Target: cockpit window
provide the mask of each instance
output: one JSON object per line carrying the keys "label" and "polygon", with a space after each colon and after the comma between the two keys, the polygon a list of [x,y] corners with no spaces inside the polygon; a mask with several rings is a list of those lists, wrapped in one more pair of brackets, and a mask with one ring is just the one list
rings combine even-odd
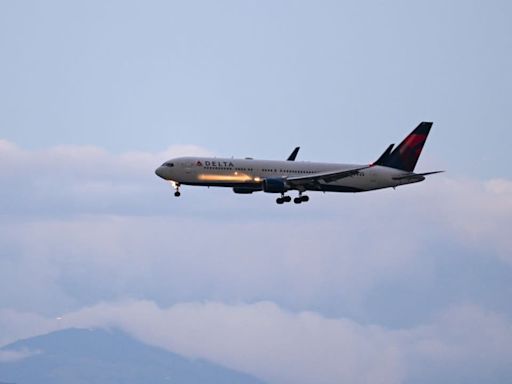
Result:
{"label": "cockpit window", "polygon": [[168,163],[164,163],[164,166],[170,167],[174,167],[174,163],[170,162],[166,162]]}

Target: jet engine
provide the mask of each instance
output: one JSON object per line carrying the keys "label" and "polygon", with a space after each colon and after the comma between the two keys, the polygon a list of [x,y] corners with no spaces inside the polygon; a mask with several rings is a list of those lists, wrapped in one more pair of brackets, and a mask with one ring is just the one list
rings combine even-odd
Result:
{"label": "jet engine", "polygon": [[269,193],[283,193],[289,190],[289,186],[284,178],[267,178],[263,180],[263,191]]}

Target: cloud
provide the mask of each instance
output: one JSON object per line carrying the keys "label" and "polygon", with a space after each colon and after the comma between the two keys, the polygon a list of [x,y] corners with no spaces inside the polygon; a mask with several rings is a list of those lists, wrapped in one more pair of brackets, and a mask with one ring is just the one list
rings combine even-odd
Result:
{"label": "cloud", "polygon": [[[356,234],[348,230],[343,246],[339,248],[338,231],[346,229],[342,226],[318,221],[291,227],[282,222],[264,223],[259,218],[254,222],[227,221],[220,225],[211,220],[155,217],[105,216],[101,215],[64,219],[40,219],[27,222],[7,222],[0,226],[4,230],[0,236],[1,240],[6,246],[2,260],[4,281],[19,288],[15,293],[11,292],[2,300],[4,304],[37,305],[39,309],[50,306],[69,309],[74,303],[91,304],[98,300],[115,298],[119,295],[156,298],[162,303],[202,298],[231,300],[269,298],[300,308],[314,304],[319,298],[340,297],[350,301],[357,300],[381,278],[391,278],[410,265],[408,253],[414,247],[403,244],[400,251],[393,252],[393,243],[376,242],[375,246],[361,247]],[[319,241],[311,252],[309,235]],[[202,241],[183,241],[191,236],[198,236]],[[380,256],[382,249],[393,256],[387,259]],[[37,286],[44,286],[44,290],[37,290]],[[351,257],[358,252],[359,258]],[[60,287],[57,291],[51,287]]]}
{"label": "cloud", "polygon": [[[296,207],[269,207],[272,197],[259,195],[237,196],[225,190],[220,191],[186,188],[183,202],[169,199],[164,182],[154,175],[154,169],[165,160],[172,157],[186,155],[212,155],[210,150],[193,145],[173,146],[159,153],[137,152],[113,154],[94,146],[62,146],[41,150],[25,150],[8,141],[0,140],[0,180],[3,186],[0,192],[3,201],[10,202],[1,206],[1,213],[15,215],[19,214],[58,216],[63,214],[144,215],[178,214],[195,215],[217,213],[220,202],[224,207],[222,217],[239,216],[240,210],[252,217],[267,217],[261,209],[264,205],[267,212],[277,219],[286,218],[294,220],[298,217],[288,212],[297,212]],[[404,220],[415,226],[415,219],[423,223],[427,220],[457,234],[473,245],[492,240],[504,260],[511,262],[512,244],[505,232],[512,219],[512,203],[510,198],[512,181],[508,179],[495,179],[486,181],[462,179],[450,175],[441,176],[435,175],[422,184],[398,188],[397,192],[387,190],[354,195],[348,194],[313,194],[312,203],[299,209],[307,212],[309,220],[320,218],[334,222],[367,219],[357,227],[365,229],[361,234],[373,236],[372,229],[391,225],[399,227],[395,220]],[[201,209],[196,208],[189,200],[200,195]],[[405,247],[410,245],[402,236],[399,240]],[[410,235],[406,228],[397,228]],[[381,225],[372,222],[379,218]],[[397,238],[389,236],[391,242]]]}
{"label": "cloud", "polygon": [[0,328],[3,332],[0,332],[0,346],[8,344],[23,338],[27,338],[47,333],[56,330],[61,329],[61,325],[45,316],[37,313],[4,308],[0,309]]}
{"label": "cloud", "polygon": [[508,317],[471,305],[462,305],[451,308],[439,314],[431,324],[417,327],[404,333],[406,339],[409,346],[409,356],[407,365],[412,376],[421,378],[420,382],[429,382],[443,380],[447,382],[482,382],[486,381],[503,382],[509,381],[512,377],[512,369],[509,364],[512,357],[512,323]]}
{"label": "cloud", "polygon": [[[170,157],[188,153],[209,154],[208,150],[197,147],[172,147],[164,153],[128,153],[116,155],[95,147],[64,146],[35,151],[24,150],[9,142],[0,141],[0,176],[5,182],[0,193],[6,196],[0,219],[0,276],[7,285],[18,287],[14,292],[0,294],[0,304],[4,307],[30,311],[51,307],[54,313],[123,297],[150,298],[163,305],[192,300],[254,301],[271,300],[293,310],[314,309],[330,315],[349,314],[362,320],[375,305],[367,303],[376,290],[391,295],[420,288],[429,295],[425,314],[418,310],[416,319],[458,299],[481,302],[476,291],[472,297],[465,297],[463,288],[453,297],[436,280],[447,269],[451,281],[462,283],[471,280],[482,292],[494,289],[494,297],[503,298],[510,269],[512,250],[508,230],[512,225],[512,209],[509,196],[512,181],[504,179],[483,181],[434,176],[421,184],[401,188],[360,194],[311,194],[312,202],[302,206],[276,206],[269,195],[238,196],[227,190],[186,188],[181,199],[170,197],[165,183],[154,175],[154,167]],[[509,272],[490,287],[483,282],[489,278],[478,271],[484,263],[486,271],[500,269]],[[508,310],[503,299],[497,307]]]}
{"label": "cloud", "polygon": [[290,313],[269,302],[251,304],[227,305],[216,302],[179,304],[167,309],[162,309],[149,302],[132,302],[116,307],[103,305],[66,316],[68,322],[91,326],[100,323],[121,327],[147,342],[193,357],[206,358],[239,370],[246,371],[275,383],[327,383],[343,381],[392,383],[397,381],[400,371],[397,359],[397,351],[385,333],[378,327],[365,328],[347,319],[329,320],[311,312]]}
{"label": "cloud", "polygon": [[5,140],[0,140],[0,182],[9,188],[0,189],[0,198],[10,203],[1,207],[0,213],[6,214],[41,215],[53,216],[65,214],[146,212],[152,207],[147,203],[155,198],[155,193],[162,184],[156,183],[157,179],[154,173],[155,168],[167,159],[185,154],[212,155],[208,150],[194,145],[172,146],[164,151],[157,153],[131,152],[115,155],[95,146],[59,146],[43,150],[27,151]]}
{"label": "cloud", "polygon": [[55,321],[59,327],[118,327],[143,341],[192,358],[203,358],[239,370],[251,373],[273,383],[337,383],[341,382],[364,383],[401,383],[429,381],[451,382],[457,378],[467,382],[493,381],[496,377],[512,377],[509,361],[512,354],[512,322],[498,314],[468,305],[452,307],[438,314],[431,323],[395,330],[376,325],[359,323],[347,318],[327,318],[312,311],[290,312],[271,302],[229,305],[221,302],[193,302],[177,304],[163,309],[153,302],[129,300],[115,303],[103,303],[63,315],[62,320]]}
{"label": "cloud", "polygon": [[457,235],[461,241],[465,242],[469,248],[483,248],[495,250],[504,261],[512,266],[512,239],[508,234],[508,230],[512,225],[512,180],[504,179],[495,179],[482,182],[475,180],[442,178],[435,186],[431,186],[427,189],[433,193],[434,188],[443,190],[443,198],[439,202],[438,216],[432,218],[438,223],[445,226],[446,230]]}
{"label": "cloud", "polygon": [[[99,147],[92,146],[63,145],[41,150],[26,150],[9,141],[0,139],[0,157],[2,161],[0,165],[3,174],[10,170],[14,175],[21,171],[37,170],[46,175],[57,174],[59,170],[66,170],[66,173],[74,174],[79,177],[86,176],[98,178],[104,176],[109,178],[118,174],[132,176],[137,173],[144,172],[148,170],[154,171],[158,165],[172,157],[187,156],[213,156],[212,152],[204,148],[194,145],[175,145],[156,153],[135,151],[118,154],[112,154]],[[37,176],[39,173],[24,173],[19,176]]]}

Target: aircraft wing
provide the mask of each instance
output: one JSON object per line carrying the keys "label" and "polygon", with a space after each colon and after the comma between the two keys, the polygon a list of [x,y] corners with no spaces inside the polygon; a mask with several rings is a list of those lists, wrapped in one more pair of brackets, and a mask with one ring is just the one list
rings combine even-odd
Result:
{"label": "aircraft wing", "polygon": [[317,185],[322,182],[327,183],[332,182],[348,177],[358,174],[362,170],[370,168],[370,166],[360,167],[346,170],[323,172],[309,175],[305,176],[299,176],[287,178],[286,181],[290,186],[295,187],[303,186],[312,184]]}

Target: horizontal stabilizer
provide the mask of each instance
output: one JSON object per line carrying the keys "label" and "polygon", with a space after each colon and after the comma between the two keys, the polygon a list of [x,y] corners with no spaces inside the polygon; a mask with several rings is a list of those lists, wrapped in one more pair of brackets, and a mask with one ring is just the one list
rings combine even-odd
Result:
{"label": "horizontal stabilizer", "polygon": [[421,176],[426,176],[434,174],[436,174],[446,172],[443,170],[439,171],[434,171],[423,173],[418,174]]}
{"label": "horizontal stabilizer", "polygon": [[412,173],[407,175],[395,177],[392,179],[397,180],[405,180],[410,181],[418,179],[419,180],[423,180],[425,176],[441,173],[446,171],[431,171],[433,172],[419,173]]}

